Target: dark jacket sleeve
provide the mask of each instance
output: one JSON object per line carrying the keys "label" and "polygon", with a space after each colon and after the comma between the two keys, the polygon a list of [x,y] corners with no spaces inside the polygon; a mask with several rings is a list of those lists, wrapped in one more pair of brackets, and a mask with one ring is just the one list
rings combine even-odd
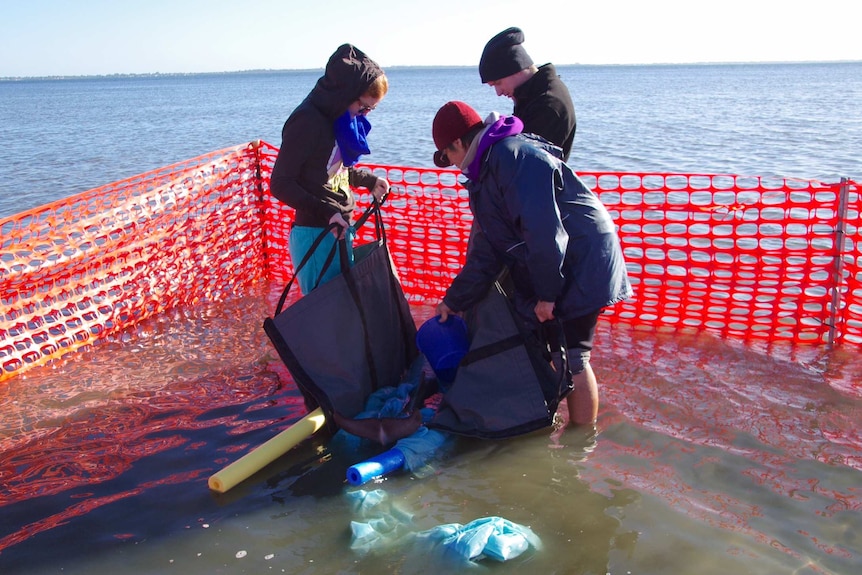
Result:
{"label": "dark jacket sleeve", "polygon": [[492,247],[478,225],[474,223],[471,228],[465,265],[452,282],[443,299],[444,303],[454,312],[461,312],[470,308],[483,298],[503,268],[503,263],[497,257]]}
{"label": "dark jacket sleeve", "polygon": [[306,188],[308,179],[303,177],[309,161],[328,136],[321,132],[321,124],[308,114],[296,114],[285,123],[282,132],[282,145],[276,158],[271,177],[271,191],[276,198],[295,209],[305,211],[325,221],[339,211],[336,206],[323,200],[332,193],[320,184],[313,190]]}
{"label": "dark jacket sleeve", "polygon": [[364,187],[371,190],[377,182],[378,178],[371,171],[364,169],[355,169],[351,166],[349,169],[349,182],[352,187]]}

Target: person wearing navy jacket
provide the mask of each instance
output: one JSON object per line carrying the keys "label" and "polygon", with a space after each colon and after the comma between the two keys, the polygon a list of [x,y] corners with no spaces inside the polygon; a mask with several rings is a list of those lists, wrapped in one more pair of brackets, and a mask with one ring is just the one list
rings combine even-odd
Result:
{"label": "person wearing navy jacket", "polygon": [[598,412],[598,385],[589,361],[597,320],[603,309],[633,295],[613,218],[598,198],[562,160],[560,148],[535,135],[525,134],[520,118],[493,113],[484,121],[466,102],[450,101],[439,109],[433,121],[432,134],[436,149],[433,160],[438,167],[456,165],[465,177],[473,219],[465,264],[454,279],[436,309],[444,322],[450,314],[463,312],[480,302],[500,273],[507,267],[514,287],[514,306],[524,323],[538,332],[541,323],[560,318],[568,349],[568,358],[573,376],[573,389],[567,400],[570,425],[594,423]]}

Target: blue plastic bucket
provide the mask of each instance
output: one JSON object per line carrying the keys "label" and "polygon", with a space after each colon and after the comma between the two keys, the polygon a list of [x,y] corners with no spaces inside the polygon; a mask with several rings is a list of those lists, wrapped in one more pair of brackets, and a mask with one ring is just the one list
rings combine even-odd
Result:
{"label": "blue plastic bucket", "polygon": [[416,343],[418,348],[428,360],[440,383],[449,384],[453,382],[460,362],[468,350],[469,344],[466,324],[459,316],[449,315],[446,321],[441,323],[439,315],[424,322],[417,332],[416,337]]}

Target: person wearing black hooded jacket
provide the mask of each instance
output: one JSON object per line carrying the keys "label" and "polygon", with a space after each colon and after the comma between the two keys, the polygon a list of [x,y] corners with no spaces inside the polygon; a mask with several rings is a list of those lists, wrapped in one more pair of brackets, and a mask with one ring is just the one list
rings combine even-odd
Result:
{"label": "person wearing black hooded jacket", "polygon": [[[306,295],[315,286],[332,243],[338,237],[351,234],[349,227],[356,202],[351,187],[366,187],[378,200],[390,190],[388,181],[373,174],[353,167],[360,156],[369,153],[366,137],[371,127],[366,115],[378,105],[388,91],[388,81],[382,69],[362,51],[349,44],[343,44],[331,55],[324,72],[308,95],[289,116],[282,129],[282,143],[272,171],[270,186],[274,196],[296,210],[289,240],[292,261],[298,264],[322,230],[332,224],[339,226],[328,241],[320,246],[298,276],[301,292]],[[341,272],[337,257],[319,283],[324,283]]]}

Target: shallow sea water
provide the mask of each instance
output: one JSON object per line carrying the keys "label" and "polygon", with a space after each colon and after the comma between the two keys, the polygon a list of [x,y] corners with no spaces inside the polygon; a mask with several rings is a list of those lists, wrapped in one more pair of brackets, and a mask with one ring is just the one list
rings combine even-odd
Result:
{"label": "shallow sea water", "polygon": [[[572,94],[577,116],[577,134],[569,163],[575,170],[665,173],[719,173],[791,177],[836,182],[842,177],[862,180],[862,62],[840,63],[617,66],[561,66],[556,69]],[[280,147],[282,123],[311,89],[321,70],[178,76],[106,77],[41,80],[0,81],[0,217],[219,149],[261,139]],[[368,162],[400,166],[432,166],[433,143],[430,130],[435,111],[448,100],[464,100],[484,116],[488,112],[512,113],[512,103],[481,83],[475,68],[407,68],[387,70],[391,91],[370,117]]]}
{"label": "shallow sea water", "polygon": [[[504,573],[689,574],[855,573],[862,562],[862,392],[862,360],[853,351],[806,348],[771,348],[699,335],[645,332],[600,322],[594,365],[601,385],[601,413],[595,430],[553,428],[505,441],[458,440],[428,468],[416,474],[398,473],[362,489],[382,489],[405,518],[398,529],[407,535],[445,524],[497,516],[531,527],[544,546],[504,563],[483,560],[477,564]],[[304,415],[301,398],[258,325],[274,302],[263,286],[257,292],[203,308],[175,310],[69,359],[32,371],[0,387],[0,467],[2,522],[0,533],[0,573],[36,574],[181,573],[403,573],[460,572],[474,569],[408,538],[368,552],[351,550],[350,522],[359,518],[347,493],[357,490],[345,481],[346,467],[371,455],[345,452],[322,431],[225,495],[208,491],[207,477]],[[414,307],[417,322],[431,315],[430,307]]]}
{"label": "shallow sea water", "polygon": [[[365,488],[382,489],[410,521],[400,526],[406,536],[441,524],[497,515],[532,528],[544,547],[502,564],[480,562],[495,573],[578,574],[856,574],[862,567],[862,363],[858,350],[769,346],[673,332],[659,333],[600,323],[593,363],[600,382],[601,408],[596,430],[549,429],[506,441],[461,440],[420,474],[397,474]],[[261,328],[280,286],[263,286],[225,302],[171,311],[83,352],[0,384],[0,575],[64,574],[415,573],[475,571],[409,540],[365,554],[350,550],[350,521],[358,519],[349,499],[344,469],[364,457],[340,450],[321,432],[223,496],[209,492],[206,478],[305,415],[304,403]],[[567,67],[559,69],[576,102],[579,128],[570,165],[589,170],[777,175],[834,181],[862,177],[862,77],[859,62],[846,64]],[[315,82],[318,71],[177,77],[97,78],[0,82],[0,217],[197,155],[258,138],[279,146],[282,122]],[[448,99],[465,99],[483,113],[512,107],[479,82],[474,69],[391,69],[392,91],[373,116],[371,163],[429,166],[433,112]],[[429,308],[413,308],[417,321],[431,314]]]}

